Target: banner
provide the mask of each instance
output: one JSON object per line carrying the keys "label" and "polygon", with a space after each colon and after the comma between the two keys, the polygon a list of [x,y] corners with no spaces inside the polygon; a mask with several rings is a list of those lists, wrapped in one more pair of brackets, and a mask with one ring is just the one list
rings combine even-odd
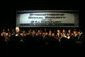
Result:
{"label": "banner", "polygon": [[68,11],[64,10],[66,11],[62,11],[54,10],[55,11],[51,10],[53,11],[47,10],[46,11],[44,10],[40,11],[42,10],[30,11],[31,10],[27,11],[21,11],[17,12],[16,21],[17,19],[16,24],[16,26],[23,27],[78,27],[79,26],[78,23],[79,23],[78,19],[79,21],[78,16],[78,12],[72,11]]}

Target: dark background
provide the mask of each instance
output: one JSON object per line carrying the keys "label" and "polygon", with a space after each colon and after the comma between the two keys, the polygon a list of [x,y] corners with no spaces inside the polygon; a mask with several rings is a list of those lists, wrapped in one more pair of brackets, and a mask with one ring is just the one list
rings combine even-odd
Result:
{"label": "dark background", "polygon": [[[85,20],[84,22],[85,16],[84,18],[85,14],[84,15],[85,11],[84,6],[84,1],[80,2],[82,1],[72,1],[68,0],[70,1],[6,1],[0,2],[3,4],[0,4],[1,6],[0,10],[1,9],[0,13],[1,15],[0,22],[1,20],[1,29],[4,28],[15,28],[16,24],[16,11],[19,10],[79,10],[79,27],[84,33]],[[43,49],[38,49],[41,53],[45,53],[45,55],[48,54],[49,55],[48,52],[50,52],[51,52],[50,55],[56,55],[57,57],[56,53],[57,52],[58,55],[61,55],[62,53],[62,56],[67,54],[64,53],[70,53],[70,55],[67,56],[70,56],[71,54],[72,51],[72,56],[76,55],[74,54],[82,56],[82,53],[84,55],[83,51],[85,50],[83,49],[72,49],[74,50],[68,49],[64,49],[61,51],[57,50],[59,51],[56,50],[56,52],[54,51],[56,49],[48,48],[50,49],[45,50],[47,49],[41,50]],[[33,55],[35,52],[36,54],[36,51],[38,50],[32,49],[35,50],[34,53],[30,52],[32,53],[29,53]],[[13,52],[16,53],[16,52],[17,51]],[[37,53],[41,54],[38,52],[37,52]],[[47,53],[46,51],[47,51],[48,51]],[[44,52],[41,52],[42,51]],[[53,53],[55,54],[52,54]]]}
{"label": "dark background", "polygon": [[3,18],[0,19],[2,23],[1,26],[2,27],[15,27],[16,25],[16,11],[19,10],[79,10],[79,25],[81,29],[84,29],[84,17],[85,19],[84,15],[84,11],[85,13],[84,8],[84,2],[82,1],[83,2],[77,1],[24,1],[26,2],[22,1],[14,1],[10,2],[9,0],[9,2],[7,1],[1,4],[1,17]]}

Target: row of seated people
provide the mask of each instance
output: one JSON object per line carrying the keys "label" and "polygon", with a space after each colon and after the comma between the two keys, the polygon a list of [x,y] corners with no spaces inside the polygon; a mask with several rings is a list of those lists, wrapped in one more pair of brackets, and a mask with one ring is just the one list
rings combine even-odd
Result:
{"label": "row of seated people", "polygon": [[47,33],[46,29],[45,31],[39,30],[36,31],[36,30],[29,29],[28,31],[22,30],[24,31],[20,31],[20,28],[18,27],[16,27],[14,31],[14,29],[11,31],[8,29],[6,33],[5,29],[2,30],[0,40],[2,40],[6,42],[9,41],[16,40],[20,41],[31,40],[29,39],[34,40],[32,39],[37,40],[46,40],[44,39],[58,40],[59,41],[64,38],[65,39],[80,39],[83,33],[82,32],[75,29],[73,31],[70,29],[67,30],[63,29],[62,30],[58,29],[57,28],[56,33],[54,30],[54,32],[51,30],[50,29]]}

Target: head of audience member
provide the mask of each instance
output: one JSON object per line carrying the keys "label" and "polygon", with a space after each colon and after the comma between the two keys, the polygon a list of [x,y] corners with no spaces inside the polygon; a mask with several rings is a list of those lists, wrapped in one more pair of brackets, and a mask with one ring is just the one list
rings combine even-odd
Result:
{"label": "head of audience member", "polygon": [[42,36],[42,33],[40,31],[39,35]]}
{"label": "head of audience member", "polygon": [[62,37],[66,37],[66,32],[64,28],[62,31]]}
{"label": "head of audience member", "polygon": [[26,34],[26,32],[27,31],[23,30],[23,34]]}
{"label": "head of audience member", "polygon": [[40,33],[40,30],[38,30],[38,33]]}
{"label": "head of audience member", "polygon": [[71,34],[71,29],[68,29],[68,33]]}
{"label": "head of audience member", "polygon": [[49,34],[50,37],[52,33],[52,32],[50,29]]}
{"label": "head of audience member", "polygon": [[57,33],[57,37],[60,37],[60,33]]}
{"label": "head of audience member", "polygon": [[19,34],[15,34],[15,36],[19,36]]}
{"label": "head of audience member", "polygon": [[12,35],[15,35],[15,31],[16,30],[12,29]]}
{"label": "head of audience member", "polygon": [[52,34],[53,38],[55,35],[53,32]]}
{"label": "head of audience member", "polygon": [[49,33],[52,33],[51,29],[50,31],[49,29]]}
{"label": "head of audience member", "polygon": [[24,29],[22,34],[24,35],[22,36],[26,36],[26,31]]}
{"label": "head of audience member", "polygon": [[49,34],[46,32],[45,35],[46,36]]}
{"label": "head of audience member", "polygon": [[73,30],[73,36],[76,37],[77,35],[77,31],[75,30]]}
{"label": "head of audience member", "polygon": [[69,39],[70,39],[70,34],[68,32],[66,38]]}
{"label": "head of audience member", "polygon": [[38,36],[38,33],[36,33],[36,36]]}
{"label": "head of audience member", "polygon": [[60,30],[58,28],[57,33],[60,33]]}
{"label": "head of audience member", "polygon": [[76,34],[78,32],[74,30],[73,33],[74,34]]}
{"label": "head of audience member", "polygon": [[17,28],[15,29],[17,33],[20,32],[20,28],[19,27],[15,27]]}
{"label": "head of audience member", "polygon": [[68,34],[67,32],[67,37],[70,36],[69,32]]}
{"label": "head of audience member", "polygon": [[29,32],[27,33],[28,37],[31,33]]}
{"label": "head of audience member", "polygon": [[63,29],[62,33],[65,33],[65,29]]}
{"label": "head of audience member", "polygon": [[51,36],[51,33],[47,34],[50,36]]}
{"label": "head of audience member", "polygon": [[79,31],[78,32],[78,36],[81,36],[82,33]]}
{"label": "head of audience member", "polygon": [[35,36],[36,34],[34,29],[32,32],[32,36]]}
{"label": "head of audience member", "polygon": [[34,29],[33,31],[31,32],[35,34],[36,33]]}
{"label": "head of audience member", "polygon": [[63,37],[63,35],[64,34],[60,33],[61,37]]}
{"label": "head of audience member", "polygon": [[23,36],[27,36],[26,32],[24,35],[23,33]]}
{"label": "head of audience member", "polygon": [[9,28],[7,30],[8,35],[11,36],[11,32]]}
{"label": "head of audience member", "polygon": [[4,35],[2,32],[1,34],[2,38]]}
{"label": "head of audience member", "polygon": [[45,32],[44,33],[43,31],[42,36],[45,36]]}
{"label": "head of audience member", "polygon": [[7,32],[5,35],[7,38],[9,36]]}
{"label": "head of audience member", "polygon": [[23,33],[20,33],[20,36],[23,36]]}
{"label": "head of audience member", "polygon": [[2,31],[3,36],[5,36],[6,32],[4,28]]}

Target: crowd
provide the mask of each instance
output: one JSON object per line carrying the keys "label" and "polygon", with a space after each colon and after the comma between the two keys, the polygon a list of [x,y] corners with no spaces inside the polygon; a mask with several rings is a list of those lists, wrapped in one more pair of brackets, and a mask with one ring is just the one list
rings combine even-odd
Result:
{"label": "crowd", "polygon": [[2,30],[0,40],[6,42],[15,40],[16,41],[20,41],[24,42],[22,41],[33,40],[55,40],[62,41],[60,40],[64,38],[65,39],[71,39],[75,40],[76,39],[80,39],[83,33],[79,30],[73,29],[74,30],[69,29],[67,30],[63,29],[61,30],[59,29],[52,31],[52,29],[49,29],[48,32],[45,28],[44,30],[39,29],[35,30],[35,29],[24,30],[20,30],[20,28],[19,27],[15,27],[17,28],[10,30],[11,29],[7,29],[7,31],[4,29]]}

